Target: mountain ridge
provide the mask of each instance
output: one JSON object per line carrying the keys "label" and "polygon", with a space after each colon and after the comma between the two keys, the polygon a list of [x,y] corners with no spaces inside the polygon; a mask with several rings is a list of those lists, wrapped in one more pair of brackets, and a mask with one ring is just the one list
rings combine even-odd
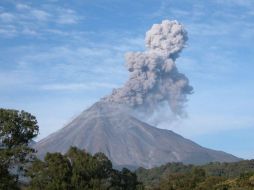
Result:
{"label": "mountain ridge", "polygon": [[82,113],[71,122],[61,129],[38,142],[34,147],[38,151],[38,155],[41,159],[48,152],[59,152],[66,153],[70,146],[76,146],[81,149],[84,149],[90,153],[103,152],[112,162],[117,167],[124,166],[149,168],[161,165],[170,162],[182,162],[188,164],[203,164],[214,161],[225,162],[230,162],[239,161],[240,159],[234,156],[221,151],[218,151],[205,148],[192,141],[185,138],[169,130],[156,128],[138,119],[130,113],[128,109],[123,105],[101,101],[96,103]]}

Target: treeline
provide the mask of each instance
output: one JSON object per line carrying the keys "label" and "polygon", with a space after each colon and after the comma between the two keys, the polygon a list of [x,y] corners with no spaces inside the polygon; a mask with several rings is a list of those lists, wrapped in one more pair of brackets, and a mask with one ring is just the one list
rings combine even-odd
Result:
{"label": "treeline", "polygon": [[17,190],[21,189],[28,190],[143,190],[143,185],[137,181],[137,177],[135,173],[125,168],[120,171],[113,169],[111,161],[102,153],[91,155],[72,146],[65,155],[58,153],[48,153],[43,161],[36,158],[34,150],[28,146],[33,138],[37,136],[39,129],[36,118],[29,113],[23,111],[0,109],[0,190]]}
{"label": "treeline", "polygon": [[245,160],[240,162],[230,163],[220,163],[216,162],[201,166],[187,165],[180,163],[168,163],[168,164],[150,169],[145,169],[141,168],[136,171],[139,180],[143,182],[145,189],[152,190],[254,190],[254,160]]}

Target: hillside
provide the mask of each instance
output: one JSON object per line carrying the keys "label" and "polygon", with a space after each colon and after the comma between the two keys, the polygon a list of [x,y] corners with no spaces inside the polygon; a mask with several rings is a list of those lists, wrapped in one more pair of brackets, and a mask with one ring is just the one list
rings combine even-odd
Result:
{"label": "hillside", "polygon": [[205,148],[169,130],[161,129],[152,126],[139,120],[129,113],[131,112],[118,104],[107,103],[102,101],[96,103],[84,112],[63,128],[35,144],[35,149],[37,149],[39,157],[42,158],[48,152],[57,152],[66,153],[71,146],[75,146],[81,149],[84,149],[90,153],[103,152],[111,160],[115,167],[119,167],[126,166],[130,168],[135,168],[139,167],[150,168],[170,162],[181,162],[189,164],[202,164],[215,161],[224,162],[232,162],[240,160],[236,157],[226,153]]}

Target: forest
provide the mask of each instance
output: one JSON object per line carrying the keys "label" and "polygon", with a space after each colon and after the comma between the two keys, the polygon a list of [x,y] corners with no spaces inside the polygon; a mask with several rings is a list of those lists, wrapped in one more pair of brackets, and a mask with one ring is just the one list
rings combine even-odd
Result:
{"label": "forest", "polygon": [[139,181],[143,183],[145,189],[154,190],[254,190],[254,160],[243,160],[243,161],[231,163],[221,163],[215,162],[200,166],[189,165],[185,165],[181,163],[168,163],[168,164],[150,169],[139,168],[136,172]]}

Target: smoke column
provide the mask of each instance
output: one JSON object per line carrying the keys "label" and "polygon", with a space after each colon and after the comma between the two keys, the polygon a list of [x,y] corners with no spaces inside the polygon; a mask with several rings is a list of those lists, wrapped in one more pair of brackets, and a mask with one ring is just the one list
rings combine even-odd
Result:
{"label": "smoke column", "polygon": [[161,24],[154,24],[150,30],[146,32],[146,36],[145,41],[147,50],[143,52],[131,52],[126,54],[126,64],[127,68],[130,73],[128,81],[124,85],[123,87],[113,90],[112,94],[102,99],[105,101],[118,103],[127,105],[133,109],[149,113],[153,113],[154,111],[158,110],[160,106],[166,103],[174,114],[181,115],[183,110],[184,104],[187,100],[186,96],[191,93],[193,88],[189,84],[189,79],[183,74],[178,72],[175,61],[181,51],[185,46],[187,39],[187,33],[181,24],[176,21],[163,20]]}

